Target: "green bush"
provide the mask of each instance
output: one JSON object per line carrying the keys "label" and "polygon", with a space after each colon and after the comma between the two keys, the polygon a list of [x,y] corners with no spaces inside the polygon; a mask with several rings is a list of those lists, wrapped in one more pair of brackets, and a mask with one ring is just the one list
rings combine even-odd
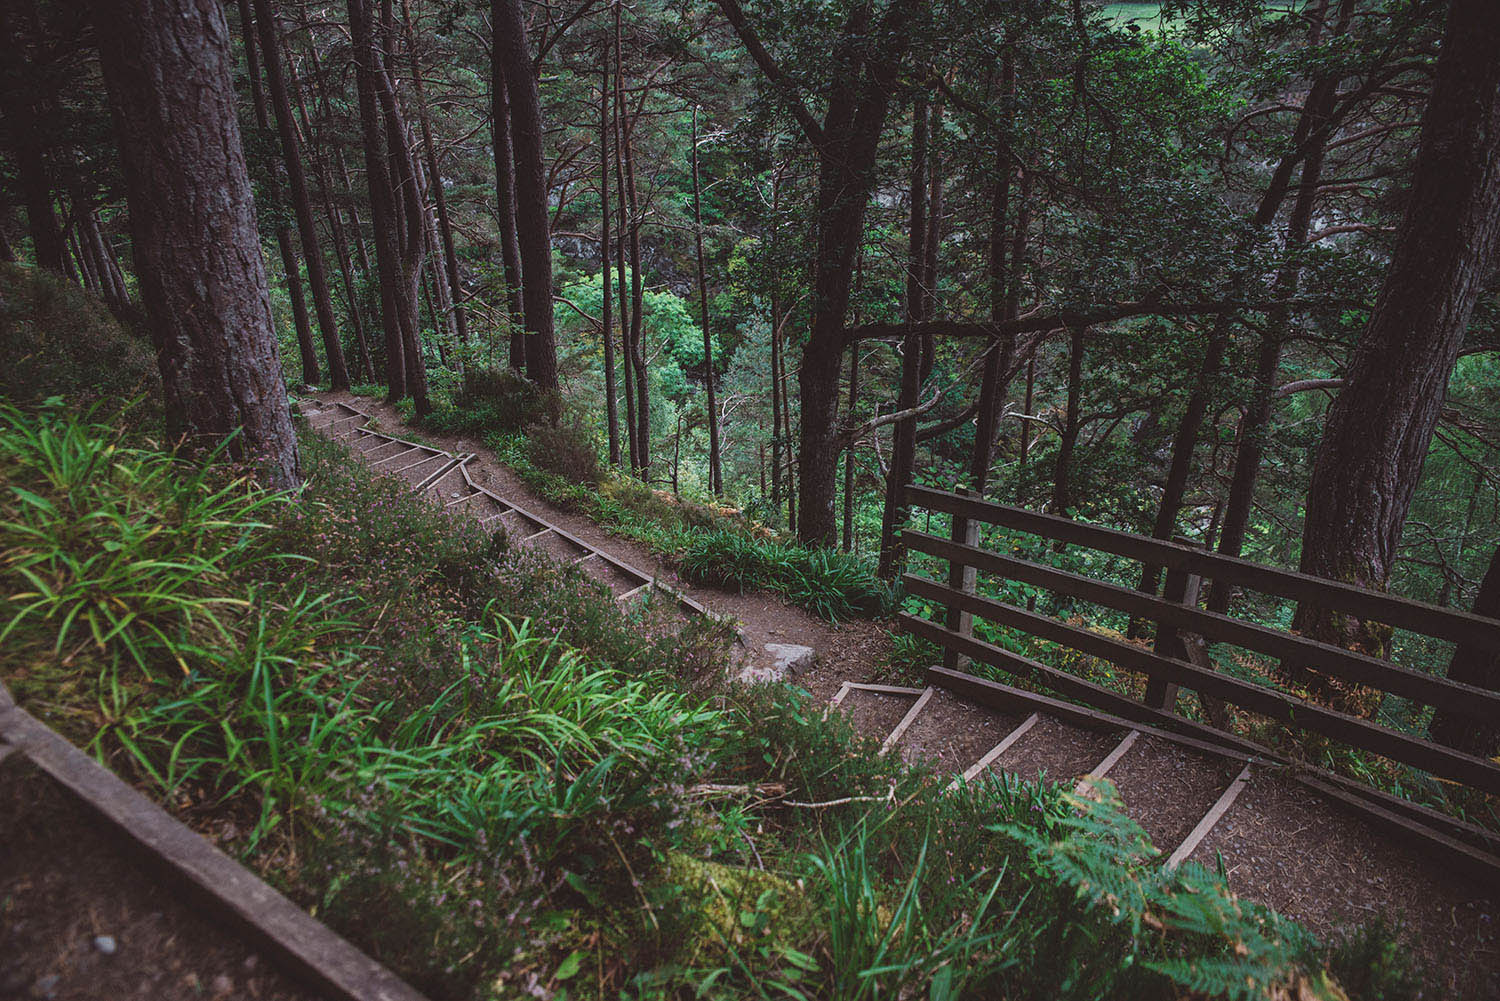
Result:
{"label": "green bush", "polygon": [[133,399],[159,391],[159,377],[152,348],[145,337],[121,325],[111,316],[99,300],[76,285],[46,271],[0,262],[0,373],[0,396],[25,406],[52,396],[68,396],[74,402]]}
{"label": "green bush", "polygon": [[863,560],[850,554],[826,550],[811,550],[725,530],[685,533],[679,540],[681,548],[677,556],[679,569],[687,579],[714,586],[741,590],[760,588],[783,594],[793,602],[823,618],[834,622],[859,616],[878,617],[890,614],[896,603],[895,590],[877,579]]}
{"label": "green bush", "polygon": [[598,459],[598,446],[592,435],[580,424],[569,423],[556,426],[546,425],[533,426],[527,433],[526,444],[527,458],[534,467],[557,476],[572,484],[592,489],[597,487],[601,476],[601,471]]}
{"label": "green bush", "polygon": [[440,432],[472,434],[478,436],[494,432],[515,433],[534,425],[551,423],[557,409],[556,399],[538,389],[532,382],[510,369],[471,368],[466,370],[450,405],[439,405],[421,421],[421,426]]}

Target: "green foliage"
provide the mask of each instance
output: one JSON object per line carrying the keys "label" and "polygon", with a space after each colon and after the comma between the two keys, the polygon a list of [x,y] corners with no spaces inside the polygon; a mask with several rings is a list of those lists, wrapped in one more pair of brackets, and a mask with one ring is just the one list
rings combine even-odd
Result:
{"label": "green foliage", "polygon": [[893,590],[875,577],[865,559],[830,550],[812,550],[725,530],[690,533],[682,538],[677,558],[679,570],[690,580],[719,587],[766,589],[780,594],[824,619],[835,622],[859,616],[878,617],[890,614],[897,598]]}
{"label": "green foliage", "polygon": [[169,668],[185,673],[204,652],[237,641],[237,621],[249,601],[225,593],[225,582],[234,574],[249,572],[273,557],[254,544],[253,532],[266,526],[258,519],[277,499],[207,466],[179,463],[166,453],[123,445],[120,432],[90,416],[81,418],[51,400],[34,417],[0,402],[0,480],[7,488],[0,500],[0,585],[7,595],[0,616],[0,639],[22,662],[43,652],[69,661],[85,652],[113,671],[128,666],[150,676]]}
{"label": "green foliage", "polygon": [[[97,299],[61,277],[43,270],[0,261],[0,358],[0,395],[20,404],[34,403],[54,395],[67,395],[77,400],[130,399],[150,393],[160,385],[153,350],[144,337],[115,321]],[[131,414],[131,420],[140,420],[140,414]]]}

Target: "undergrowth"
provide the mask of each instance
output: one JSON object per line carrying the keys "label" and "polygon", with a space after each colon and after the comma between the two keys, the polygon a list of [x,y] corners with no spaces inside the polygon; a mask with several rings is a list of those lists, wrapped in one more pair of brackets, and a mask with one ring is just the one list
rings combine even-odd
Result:
{"label": "undergrowth", "polygon": [[[106,419],[56,406],[7,411],[0,461],[0,584],[5,678],[28,707],[150,790],[432,997],[1013,998],[1338,997],[1325,969],[1326,952],[1298,927],[1229,894],[1220,874],[1193,865],[1171,874],[1111,794],[1097,804],[1052,785],[991,778],[947,794],[937,777],[887,756],[788,687],[723,687],[725,634],[711,623],[684,628],[649,608],[626,618],[603,588],[530,552],[516,552],[310,435],[302,447],[309,483],[298,496],[270,495],[232,472],[176,461]],[[1369,997],[1408,997],[1390,933],[1378,928],[1333,954],[1347,985],[1370,984]]]}

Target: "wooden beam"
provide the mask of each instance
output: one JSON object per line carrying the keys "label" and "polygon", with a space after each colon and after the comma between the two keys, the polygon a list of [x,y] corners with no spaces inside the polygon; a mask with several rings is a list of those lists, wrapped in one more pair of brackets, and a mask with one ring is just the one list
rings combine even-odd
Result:
{"label": "wooden beam", "polygon": [[1247,763],[1239,774],[1221,794],[1219,798],[1178,847],[1164,863],[1164,868],[1170,871],[1178,868],[1192,853],[1228,811],[1250,781],[1251,766]]}
{"label": "wooden beam", "polygon": [[1074,789],[1075,795],[1087,795],[1092,780],[1103,779],[1112,768],[1134,745],[1141,735],[1139,730],[1132,729],[1101,762],[1080,779]]}
{"label": "wooden beam", "polygon": [[1500,620],[1358,587],[1099,526],[917,486],[905,487],[904,498],[909,505],[966,517],[1137,560],[1193,572],[1209,578],[1300,601],[1307,601],[1426,635],[1475,645],[1500,652]]}
{"label": "wooden beam", "polygon": [[1040,720],[1040,713],[1033,712],[983,756],[950,783],[948,790],[956,789],[960,784],[971,781],[986,770],[1002,755],[1028,732]]}
{"label": "wooden beam", "polygon": [[893,695],[906,695],[919,696],[929,689],[873,683],[844,682],[844,685],[853,690]]}
{"label": "wooden beam", "polygon": [[897,745],[906,732],[931,699],[934,692],[933,688],[929,687],[924,690],[915,703],[902,718],[883,743],[879,753],[884,755]]}
{"label": "wooden beam", "polygon": [[963,559],[984,571],[1168,625],[1174,628],[1286,660],[1302,663],[1328,674],[1367,685],[1474,718],[1492,719],[1500,715],[1500,693],[1406,668],[1384,660],[1253,623],[1155,597],[1142,592],[991,551],[957,546],[947,539],[921,532],[906,532],[902,539],[911,549],[944,559]]}

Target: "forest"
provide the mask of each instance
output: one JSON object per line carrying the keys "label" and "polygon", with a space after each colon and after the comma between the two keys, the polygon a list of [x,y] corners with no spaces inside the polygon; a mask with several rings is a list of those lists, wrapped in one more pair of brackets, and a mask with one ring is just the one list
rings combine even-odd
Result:
{"label": "forest", "polygon": [[[1500,279],[1500,4],[1464,0],[0,0],[0,804],[0,997],[92,997],[149,983],[154,997],[347,997],[258,939],[177,915],[191,893],[147,898],[85,875],[122,848],[6,720],[49,728],[385,970],[410,998],[1486,998],[1500,986]],[[185,944],[179,967],[152,970],[150,938]]]}

